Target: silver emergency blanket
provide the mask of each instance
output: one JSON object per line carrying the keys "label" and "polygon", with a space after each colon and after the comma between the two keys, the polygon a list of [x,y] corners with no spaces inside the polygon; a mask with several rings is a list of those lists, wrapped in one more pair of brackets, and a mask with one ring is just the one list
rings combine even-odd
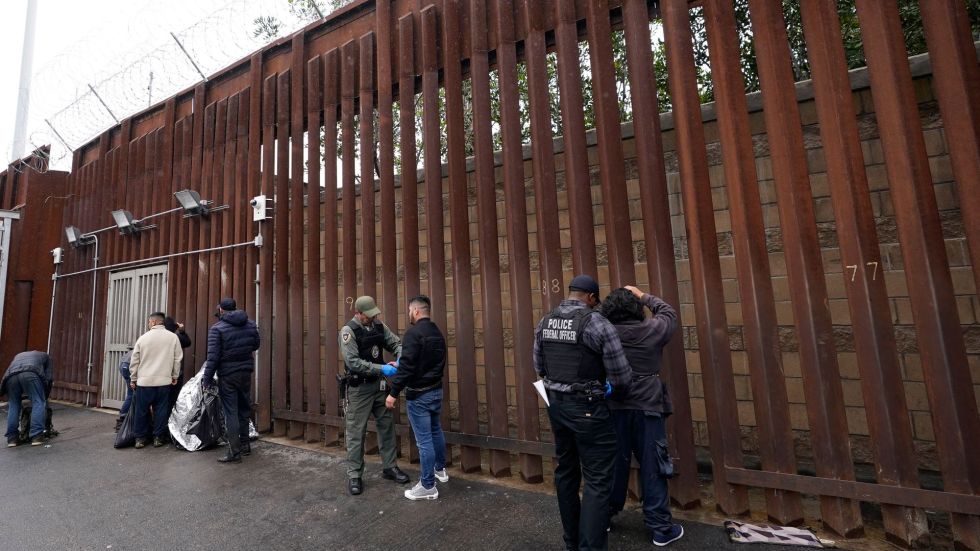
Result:
{"label": "silver emergency blanket", "polygon": [[833,541],[820,539],[808,530],[793,527],[769,525],[757,525],[731,520],[725,520],[724,526],[731,541],[735,543],[767,543],[783,545],[823,548],[836,546]]}
{"label": "silver emergency blanket", "polygon": [[[168,426],[170,433],[176,444],[188,451],[197,451],[202,449],[202,442],[196,435],[188,434],[187,431],[194,415],[201,408],[204,395],[201,383],[204,375],[203,368],[184,384],[180,391],[174,407],[168,421]],[[250,419],[249,424],[249,437],[251,441],[257,439],[259,435]],[[223,438],[220,443],[225,443]]]}

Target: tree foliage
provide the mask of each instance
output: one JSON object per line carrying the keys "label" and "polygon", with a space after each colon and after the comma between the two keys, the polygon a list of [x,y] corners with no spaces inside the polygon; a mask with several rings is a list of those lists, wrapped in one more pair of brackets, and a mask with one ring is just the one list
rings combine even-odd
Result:
{"label": "tree foliage", "polygon": [[[695,7],[690,10],[695,72],[700,99],[703,103],[713,101],[714,95],[710,64],[710,48],[702,7]],[[748,0],[733,0],[739,46],[740,62],[746,93],[759,91],[759,81]],[[801,2],[818,0],[781,0],[793,70],[796,81],[807,80],[810,75],[800,6]],[[865,65],[862,39],[855,0],[836,0],[844,51],[848,68],[857,68]],[[656,19],[650,23],[651,48],[659,107],[662,112],[671,111],[666,52],[662,22]],[[621,121],[633,120],[629,85],[625,38],[623,31],[615,31],[612,36],[613,62]],[[927,48],[919,7],[920,0],[895,0],[898,4],[906,49],[910,56],[926,52]],[[581,77],[586,129],[595,127],[595,116],[591,62],[588,42],[580,42],[579,47],[579,72]],[[563,132],[557,71],[557,55],[551,52],[546,59],[546,73],[550,92],[549,111],[553,133],[559,137]],[[312,20],[352,2],[352,0],[325,0],[325,10],[317,0],[286,0],[292,15],[305,20]],[[519,111],[523,142],[529,142],[531,132],[527,65],[520,62],[518,69]],[[499,72],[493,69],[490,76],[490,90],[493,139],[495,148],[502,149],[502,135],[500,129],[500,97]],[[473,133],[472,81],[465,80],[462,91],[464,106],[464,131],[466,135],[466,155],[472,155],[474,146]],[[274,16],[255,18],[253,34],[273,39],[282,31],[282,23]],[[980,39],[980,0],[965,0],[970,17],[974,40]],[[415,104],[417,150],[421,159],[424,150],[421,95],[417,94]],[[441,87],[439,97],[439,119],[443,136],[446,130],[445,103],[445,89]],[[395,137],[400,132],[397,105],[395,111]],[[445,161],[447,141],[441,140],[441,157]],[[377,119],[374,134],[377,140]]]}

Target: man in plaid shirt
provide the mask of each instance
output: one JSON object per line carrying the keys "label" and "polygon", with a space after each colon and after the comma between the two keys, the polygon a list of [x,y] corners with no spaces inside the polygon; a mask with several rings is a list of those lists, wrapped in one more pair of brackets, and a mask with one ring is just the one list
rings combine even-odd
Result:
{"label": "man in plaid shirt", "polygon": [[[632,372],[615,329],[595,308],[599,303],[599,286],[591,276],[579,275],[570,282],[568,298],[540,321],[535,333],[533,360],[536,372],[544,381],[550,404],[548,411],[556,446],[555,483],[567,549],[607,549],[608,508],[617,446],[616,434],[606,397],[626,394],[632,379]],[[585,485],[581,501],[578,493],[584,473]]]}

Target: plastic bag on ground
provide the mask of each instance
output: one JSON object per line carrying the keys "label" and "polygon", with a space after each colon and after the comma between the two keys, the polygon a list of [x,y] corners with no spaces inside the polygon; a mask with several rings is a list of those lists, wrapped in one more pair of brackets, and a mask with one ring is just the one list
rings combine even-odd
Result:
{"label": "plastic bag on ground", "polygon": [[124,420],[116,434],[114,445],[114,448],[121,448],[130,447],[135,445],[135,424],[134,420],[135,416],[132,412],[125,416]]}
{"label": "plastic bag on ground", "polygon": [[187,427],[187,436],[197,436],[203,449],[217,445],[224,435],[224,420],[222,415],[220,402],[216,393],[204,390],[200,406],[190,420]]}

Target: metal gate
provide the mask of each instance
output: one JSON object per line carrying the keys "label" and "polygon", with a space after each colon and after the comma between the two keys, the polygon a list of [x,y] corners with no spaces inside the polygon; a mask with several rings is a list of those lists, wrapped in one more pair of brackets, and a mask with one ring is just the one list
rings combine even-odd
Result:
{"label": "metal gate", "polygon": [[11,227],[13,220],[19,219],[19,213],[8,211],[0,211],[0,328],[2,328],[2,324],[4,307],[7,272],[9,260],[9,247]]}
{"label": "metal gate", "polygon": [[106,338],[101,397],[103,407],[120,408],[126,395],[125,381],[118,375],[117,366],[127,350],[145,330],[145,324],[148,314],[157,311],[164,311],[167,303],[167,265],[160,265],[112,273],[109,277],[107,314],[106,319]]}

